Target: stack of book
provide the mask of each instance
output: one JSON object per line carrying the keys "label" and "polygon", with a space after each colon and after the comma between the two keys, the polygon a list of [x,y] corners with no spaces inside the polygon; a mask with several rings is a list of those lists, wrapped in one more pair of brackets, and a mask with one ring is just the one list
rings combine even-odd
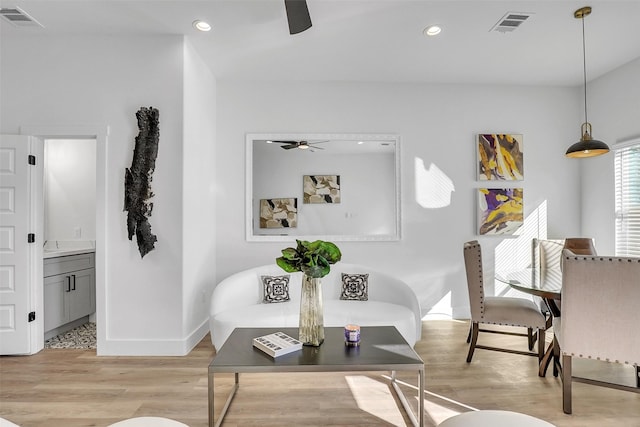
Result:
{"label": "stack of book", "polygon": [[253,346],[273,357],[276,357],[302,349],[302,343],[296,339],[289,336],[281,332],[275,332],[275,333],[254,338],[253,341]]}

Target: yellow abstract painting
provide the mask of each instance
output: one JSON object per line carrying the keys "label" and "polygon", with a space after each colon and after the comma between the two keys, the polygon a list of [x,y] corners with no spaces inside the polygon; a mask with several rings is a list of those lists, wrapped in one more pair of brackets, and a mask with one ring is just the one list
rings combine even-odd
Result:
{"label": "yellow abstract painting", "polygon": [[523,188],[517,188],[494,189],[484,188],[480,188],[478,191],[478,220],[479,218],[478,234],[483,235],[512,235],[523,223]]}
{"label": "yellow abstract painting", "polygon": [[500,180],[503,181],[518,181],[524,179],[523,160],[523,135],[515,134],[479,134],[477,142],[478,150],[478,175],[480,181]]}

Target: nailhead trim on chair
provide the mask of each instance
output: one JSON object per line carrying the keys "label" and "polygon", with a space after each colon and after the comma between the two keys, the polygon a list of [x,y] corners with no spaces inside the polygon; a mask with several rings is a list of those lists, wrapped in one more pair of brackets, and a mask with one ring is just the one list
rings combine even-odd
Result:
{"label": "nailhead trim on chair", "polygon": [[629,365],[634,366],[639,366],[634,362],[616,360],[612,360],[608,358],[593,357],[590,355],[577,354],[572,352],[573,353],[562,352],[563,355],[569,355],[573,357],[577,357],[595,360],[601,361],[605,361],[611,363],[616,363]]}
{"label": "nailhead trim on chair", "polygon": [[[484,306],[483,279],[483,275],[479,273],[480,293],[480,307],[481,317],[485,316],[484,315]],[[478,249],[477,259],[478,261],[479,271],[483,272],[482,264],[482,260],[481,249],[480,245],[477,243],[470,246],[464,248],[464,250]]]}
{"label": "nailhead trim on chair", "polygon": [[[575,255],[573,256],[565,256],[564,258],[567,260],[572,259],[578,261],[607,261],[612,262],[615,260],[612,258],[603,257],[595,256],[589,256]],[[640,258],[636,259],[617,259],[614,261],[623,262],[627,262],[632,263],[636,262],[640,263]]]}
{"label": "nailhead trim on chair", "polygon": [[[480,295],[481,301],[480,305],[481,309],[481,314],[483,318],[484,315],[485,308],[484,303],[484,288],[483,283],[484,281],[483,274],[480,274],[479,280],[481,284],[480,289]],[[474,245],[479,248],[478,251],[478,257],[479,271],[483,271],[482,265],[482,261],[481,250],[478,245]]]}

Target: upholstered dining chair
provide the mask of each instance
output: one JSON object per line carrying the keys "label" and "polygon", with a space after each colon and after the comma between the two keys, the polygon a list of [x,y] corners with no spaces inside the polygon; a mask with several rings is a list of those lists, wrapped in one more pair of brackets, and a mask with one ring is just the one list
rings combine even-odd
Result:
{"label": "upholstered dining chair", "polygon": [[[594,240],[590,238],[578,237],[574,237],[572,238],[566,238],[564,243],[563,250],[568,249],[572,252],[577,255],[597,255],[597,253],[593,241]],[[562,256],[560,265],[561,271],[563,268],[564,258]]]}
{"label": "upholstered dining chair", "polygon": [[[568,414],[572,412],[572,380],[640,393],[640,335],[637,328],[640,323],[640,311],[637,306],[640,299],[640,258],[625,257],[577,255],[569,250],[563,250],[562,309],[561,317],[555,317],[553,322],[554,332],[562,357],[562,378],[563,410]],[[572,361],[574,357],[586,358],[615,363],[635,365],[636,387],[626,386],[572,376]]]}
{"label": "upholstered dining chair", "polygon": [[[536,356],[541,360],[544,354],[546,319],[534,302],[526,298],[485,296],[481,248],[477,240],[464,243],[464,257],[471,312],[471,321],[469,334],[467,340],[470,344],[466,362],[471,362],[475,348],[534,356]],[[525,336],[529,338],[529,351],[522,351],[481,345],[477,344],[479,332],[497,333],[510,335]],[[508,331],[502,331],[498,329],[481,329],[479,324],[486,324],[512,326],[527,328],[527,334]],[[534,330],[537,330],[538,352],[532,352],[533,344],[532,335]]]}
{"label": "upholstered dining chair", "polygon": [[565,239],[542,239],[532,238],[532,267],[542,269],[559,269],[560,267],[562,251],[565,244]]}
{"label": "upholstered dining chair", "polygon": [[[561,272],[560,263],[561,265],[562,251],[565,244],[565,239],[542,239],[532,238],[531,267],[544,270],[546,275],[556,275],[560,281]],[[547,304],[539,297],[532,298],[538,305],[547,318],[547,329],[551,326],[552,318]]]}
{"label": "upholstered dining chair", "polygon": [[568,249],[572,252],[577,255],[597,255],[596,249],[592,238],[582,238],[584,237],[577,238],[565,238],[564,249]]}

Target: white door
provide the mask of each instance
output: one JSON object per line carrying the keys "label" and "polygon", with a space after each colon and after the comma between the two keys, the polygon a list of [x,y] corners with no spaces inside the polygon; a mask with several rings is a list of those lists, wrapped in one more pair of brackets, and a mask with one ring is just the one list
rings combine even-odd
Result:
{"label": "white door", "polygon": [[[36,315],[42,316],[42,294],[39,290],[42,286],[42,227],[38,225],[42,217],[42,204],[38,199],[42,193],[42,141],[32,137],[15,135],[0,135],[0,354],[30,354],[38,351],[43,347],[37,343],[42,340],[42,319],[36,319]],[[38,166],[29,163],[40,163]]]}

